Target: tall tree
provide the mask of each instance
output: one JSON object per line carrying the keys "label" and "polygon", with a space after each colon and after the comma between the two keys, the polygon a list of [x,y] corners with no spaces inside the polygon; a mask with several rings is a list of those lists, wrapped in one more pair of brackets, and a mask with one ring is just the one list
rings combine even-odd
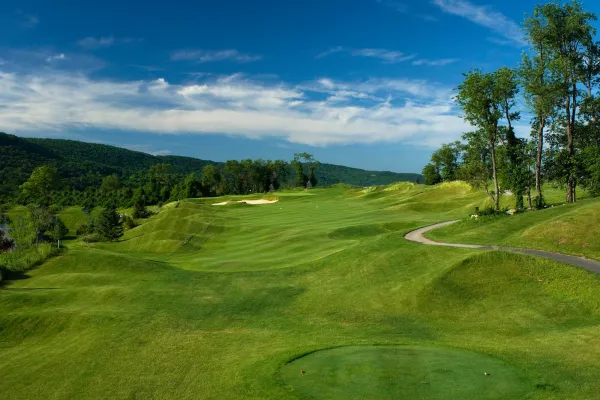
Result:
{"label": "tall tree", "polygon": [[[463,147],[459,140],[449,144],[444,144],[431,155],[431,162],[435,167],[436,170],[439,174],[442,181],[451,181],[456,180],[456,175],[460,160]],[[429,175],[432,171],[428,171]]]}
{"label": "tall tree", "polygon": [[579,167],[576,156],[576,141],[578,137],[578,115],[582,101],[582,92],[579,86],[587,80],[582,72],[586,70],[584,61],[591,51],[595,29],[591,26],[591,22],[596,20],[596,16],[584,10],[580,2],[574,1],[565,4],[553,3],[539,6],[536,10],[547,24],[547,34],[545,38],[545,44],[552,53],[550,67],[560,82],[559,96],[563,106],[557,110],[561,128],[556,130],[555,134],[559,136],[557,142],[561,147],[561,162],[564,175],[563,179],[567,187],[566,202],[575,202],[577,198],[576,193]]}
{"label": "tall tree", "polygon": [[201,191],[202,187],[199,179],[196,173],[191,173],[186,176],[180,189],[181,193],[181,197],[186,198],[193,198],[198,197],[202,195]]}
{"label": "tall tree", "polygon": [[30,220],[36,233],[37,240],[38,242],[42,239],[44,232],[50,229],[52,225],[53,221],[53,217],[49,210],[47,206],[35,206],[29,205]]}
{"label": "tall tree", "polygon": [[202,187],[207,191],[209,195],[218,195],[220,190],[221,184],[222,179],[221,174],[217,168],[213,164],[209,164],[204,167],[202,171],[201,182]]}
{"label": "tall tree", "polygon": [[304,187],[306,186],[307,178],[304,172],[304,168],[302,163],[301,161],[301,157],[299,154],[295,154],[293,159],[291,163],[295,171],[295,186],[298,187]]}
{"label": "tall tree", "polygon": [[515,119],[516,113],[511,109],[514,105],[514,97],[517,92],[517,84],[514,74],[508,70],[502,69],[494,73],[485,73],[480,70],[475,69],[464,75],[465,79],[458,89],[456,100],[463,111],[465,120],[478,128],[477,134],[484,135],[490,154],[492,178],[494,187],[493,193],[489,193],[496,210],[499,210],[500,190],[499,185],[496,146],[502,138],[499,123],[503,118],[508,125],[507,129],[512,129],[511,121]]}
{"label": "tall tree", "polygon": [[551,47],[548,42],[551,34],[549,25],[542,6],[537,6],[531,16],[526,17],[524,24],[527,39],[532,47],[532,55],[524,53],[519,69],[520,80],[524,90],[524,97],[528,108],[533,115],[532,123],[533,135],[536,139],[535,176],[536,204],[538,208],[543,207],[544,203],[542,188],[542,159],[544,148],[545,129],[549,121],[559,104],[559,93],[560,85],[557,75],[551,67],[555,60],[555,54],[551,51]]}
{"label": "tall tree", "polygon": [[44,165],[35,169],[29,178],[21,187],[23,195],[30,201],[36,202],[43,205],[49,205],[51,202],[51,196],[53,191],[58,189],[60,185],[60,177],[55,166],[51,165]]}
{"label": "tall tree", "polygon": [[422,169],[422,174],[424,178],[424,183],[427,185],[434,185],[442,182],[442,177],[437,166],[433,163],[429,163]]}

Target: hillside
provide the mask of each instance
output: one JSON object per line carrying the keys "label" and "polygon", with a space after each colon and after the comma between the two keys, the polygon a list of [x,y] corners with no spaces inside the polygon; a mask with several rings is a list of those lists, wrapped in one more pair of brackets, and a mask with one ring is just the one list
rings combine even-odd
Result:
{"label": "hillside", "polygon": [[[150,166],[160,163],[170,164],[172,172],[182,176],[191,172],[200,172],[205,165],[212,163],[221,168],[223,163],[182,156],[155,156],[145,153],[102,144],[88,143],[70,140],[56,139],[22,138],[0,132],[0,157],[3,161],[0,165],[0,199],[16,190],[27,178],[35,167],[52,163],[57,165],[60,173],[70,187],[81,191],[90,186],[98,186],[103,176],[114,174],[126,179],[135,177],[145,173]],[[321,187],[339,183],[344,183],[357,186],[383,185],[398,181],[414,181],[421,178],[420,174],[369,171],[324,163],[320,165],[317,175]]]}
{"label": "hillside", "polygon": [[[390,399],[485,400],[520,399],[593,400],[599,391],[600,347],[597,334],[600,323],[600,276],[572,266],[521,254],[422,245],[404,240],[406,231],[436,222],[462,218],[488,201],[485,194],[459,182],[433,186],[404,184],[366,189],[337,187],[307,191],[285,190],[271,195],[279,200],[272,205],[212,204],[241,197],[190,199],[162,206],[159,212],[129,231],[118,242],[85,244],[75,237],[65,241],[66,251],[16,279],[0,283],[0,371],[6,400],[57,398],[62,399],[291,399]],[[587,199],[579,204],[479,221],[478,236],[492,230],[500,242],[517,232],[557,241],[563,233],[587,242],[581,253],[597,257],[597,228],[588,232],[575,229],[586,219],[589,229],[600,213],[600,202]],[[75,205],[59,212],[71,230],[88,217]],[[11,213],[26,213],[25,207],[14,207]]]}

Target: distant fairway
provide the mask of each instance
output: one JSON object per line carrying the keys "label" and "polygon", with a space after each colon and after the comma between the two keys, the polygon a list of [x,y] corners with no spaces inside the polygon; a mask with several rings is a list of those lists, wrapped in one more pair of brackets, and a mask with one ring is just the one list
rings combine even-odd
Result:
{"label": "distant fairway", "polygon": [[[29,272],[26,279],[3,282],[0,288],[0,378],[2,399],[496,399],[595,399],[600,391],[600,276],[571,266],[519,254],[427,246],[405,241],[403,235],[413,228],[447,220],[464,218],[487,202],[484,194],[457,183],[429,187],[406,184],[367,189],[334,188],[276,193],[278,203],[258,205],[232,204],[215,207],[212,203],[243,198],[192,199],[168,206],[126,234],[119,243],[86,245],[76,240],[67,241],[68,251]],[[595,235],[600,202],[588,199],[579,204],[489,221],[465,222],[429,234],[449,241],[511,245],[526,239],[532,246],[600,258],[600,239]],[[85,218],[80,209],[71,206],[62,212],[72,232]]]}

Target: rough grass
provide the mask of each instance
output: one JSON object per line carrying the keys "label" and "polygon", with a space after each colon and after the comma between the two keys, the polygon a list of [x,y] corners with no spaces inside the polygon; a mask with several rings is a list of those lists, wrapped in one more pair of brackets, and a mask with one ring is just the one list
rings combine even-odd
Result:
{"label": "rough grass", "polygon": [[600,220],[600,200],[586,200],[573,205],[566,205],[556,206],[543,210],[523,213],[512,216],[501,216],[493,218],[483,218],[479,220],[468,220],[440,229],[429,232],[427,236],[436,240],[459,243],[490,244],[538,249],[574,255],[600,259],[600,225],[596,222]]}
{"label": "rough grass", "polygon": [[[345,399],[367,390],[362,398],[414,398],[414,393],[442,399],[456,389],[451,384],[462,379],[464,389],[492,395],[493,391],[480,388],[488,361],[500,365],[497,383],[507,382],[505,398],[532,399],[593,399],[600,390],[600,338],[600,277],[569,266],[517,254],[425,246],[403,240],[403,234],[412,228],[464,216],[469,207],[487,201],[482,193],[460,189],[417,185],[408,190],[380,191],[366,194],[360,189],[337,188],[277,193],[279,203],[244,207],[211,207],[221,199],[199,199],[167,208],[127,233],[120,243],[85,245],[75,240],[67,243],[69,250],[29,272],[23,279],[4,282],[0,290],[0,375],[3,399],[289,399],[310,398]],[[302,389],[285,377],[288,363],[312,352],[343,346],[351,353],[324,358],[317,363],[330,371]],[[440,356],[422,351],[404,361],[378,354],[350,351],[374,345],[439,350]],[[547,217],[561,221],[560,207],[507,219],[532,218],[531,224],[514,225],[530,228]],[[442,372],[426,367],[432,363],[447,365],[448,358],[454,360],[452,380],[438,378]],[[420,375],[436,378],[429,392],[422,392]],[[512,236],[512,224],[495,230],[501,240]],[[415,373],[402,375],[405,365],[415,366]],[[399,206],[412,203],[426,204],[420,209]],[[482,398],[459,392],[454,398]],[[290,370],[294,378],[300,378],[296,365]],[[356,389],[350,393],[339,388],[343,384]],[[587,210],[585,202],[569,209]],[[344,373],[342,377],[332,375],[338,366]]]}

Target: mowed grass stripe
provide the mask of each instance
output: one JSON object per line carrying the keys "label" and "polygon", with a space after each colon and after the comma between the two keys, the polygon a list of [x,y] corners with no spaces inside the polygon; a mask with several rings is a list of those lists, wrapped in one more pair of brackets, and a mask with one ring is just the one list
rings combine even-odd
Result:
{"label": "mowed grass stripe", "polygon": [[[491,358],[519,370],[519,380],[506,380],[515,391],[526,383],[521,399],[591,399],[600,391],[600,343],[596,337],[600,321],[600,278],[573,267],[521,255],[423,246],[403,240],[403,234],[414,227],[465,216],[474,205],[485,206],[485,194],[464,188],[411,186],[399,190],[327,189],[277,194],[279,203],[256,206],[210,206],[221,199],[195,200],[168,207],[126,235],[121,243],[85,246],[71,240],[68,252],[29,272],[27,278],[3,283],[0,289],[0,372],[4,399],[149,399],[294,399],[319,396],[292,390],[281,378],[286,363],[306,353],[339,346],[401,345],[422,348],[452,349],[486,359]],[[347,382],[365,382],[373,399],[404,394],[377,382],[382,373],[402,387],[403,375],[393,368],[374,369],[372,379],[362,372],[366,364],[358,362],[355,377],[348,371]],[[327,364],[332,371],[343,370],[344,358]],[[417,201],[421,206],[395,209],[393,205]],[[204,228],[214,220],[223,229],[213,232]],[[130,244],[145,237],[149,240],[134,247]],[[322,398],[349,398],[339,393]],[[477,372],[480,364],[474,362],[468,367]],[[524,213],[513,219],[533,218]]]}

